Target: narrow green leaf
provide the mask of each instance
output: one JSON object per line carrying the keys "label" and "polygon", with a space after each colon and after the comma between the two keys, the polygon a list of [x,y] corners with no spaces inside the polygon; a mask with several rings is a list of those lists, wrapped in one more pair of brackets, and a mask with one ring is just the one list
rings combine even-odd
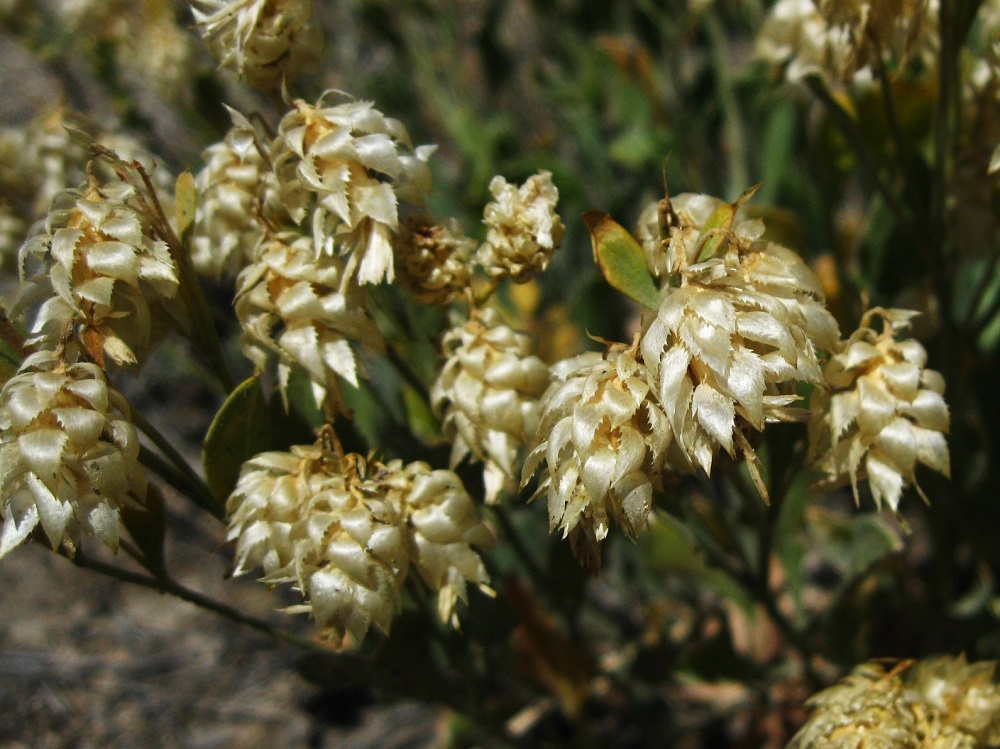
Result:
{"label": "narrow green leaf", "polygon": [[758,183],[742,193],[735,202],[721,205],[712,213],[702,230],[698,243],[698,249],[695,254],[695,262],[699,263],[722,254],[725,245],[728,241],[736,213],[750,200],[760,187]]}
{"label": "narrow green leaf", "polygon": [[177,178],[175,186],[175,215],[177,226],[177,235],[186,246],[186,236],[192,227],[195,220],[197,201],[197,191],[194,179],[190,171],[185,171]]}
{"label": "narrow green leaf", "polygon": [[223,503],[236,484],[242,464],[251,457],[267,449],[269,429],[268,408],[259,384],[259,375],[254,375],[235,388],[215,416],[206,436],[203,448],[203,463],[207,484],[217,500]]}
{"label": "narrow green leaf", "polygon": [[121,511],[121,521],[143,555],[143,563],[151,572],[162,572],[165,568],[164,549],[165,527],[165,503],[159,487],[151,482],[148,487],[143,507],[124,505]]}
{"label": "narrow green leaf", "polygon": [[603,276],[611,286],[648,309],[657,309],[659,305],[659,292],[656,284],[646,265],[644,252],[639,244],[627,230],[606,214],[596,211],[588,211],[583,214],[583,219],[590,233],[595,261]]}

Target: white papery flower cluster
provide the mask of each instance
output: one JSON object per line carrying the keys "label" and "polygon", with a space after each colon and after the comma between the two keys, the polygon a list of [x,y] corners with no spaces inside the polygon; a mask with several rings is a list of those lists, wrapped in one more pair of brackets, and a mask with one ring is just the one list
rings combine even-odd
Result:
{"label": "white papery flower cluster", "polygon": [[154,336],[153,312],[176,294],[179,280],[167,244],[153,232],[148,217],[140,205],[136,188],[121,180],[100,184],[93,178],[84,190],[68,190],[59,197],[40,230],[26,241],[19,252],[19,264],[23,272],[21,293],[13,308],[18,312],[37,302],[42,302],[32,324],[29,343],[50,350],[70,336],[100,365],[106,357],[119,364],[136,364],[146,354]]}
{"label": "white papery flower cluster", "polygon": [[212,145],[203,152],[204,167],[198,172],[195,182],[199,198],[192,238],[192,262],[198,272],[208,276],[234,277],[254,258],[254,254],[265,233],[265,224],[280,225],[289,218],[277,198],[277,183],[269,164],[262,155],[258,144],[263,145],[249,121],[233,111],[234,125],[222,141]]}
{"label": "white papery flower cluster", "polygon": [[[867,478],[876,505],[880,508],[883,501],[896,512],[903,488],[912,485],[924,496],[914,476],[917,462],[947,476],[950,471],[950,458],[945,436],[949,429],[949,412],[943,397],[945,384],[941,374],[926,368],[927,354],[923,346],[913,339],[899,339],[916,312],[876,308],[865,314],[857,331],[839,345],[824,370],[825,379],[830,389],[817,389],[813,394],[810,426],[810,453],[816,469],[825,474],[830,483],[850,481],[857,502],[859,480]],[[882,331],[878,332],[871,327],[874,317],[882,318]]]}
{"label": "white papery flower cluster", "polygon": [[290,582],[301,592],[305,602],[289,611],[311,613],[324,636],[341,646],[347,633],[359,644],[372,625],[386,633],[399,609],[402,586],[412,568],[438,596],[438,612],[442,620],[457,625],[456,603],[467,600],[466,586],[472,582],[488,592],[488,573],[472,547],[490,544],[491,537],[459,479],[452,471],[433,470],[424,463],[373,463],[357,455],[337,456],[325,445],[292,447],[291,452],[264,453],[247,462],[226,507],[230,516],[228,539],[236,542],[236,574],[262,566],[266,584]]}
{"label": "white papery flower cluster", "polygon": [[996,662],[967,663],[964,657],[944,656],[917,662],[903,662],[890,669],[886,663],[871,662],[860,665],[840,683],[813,696],[807,703],[813,714],[788,745],[788,749],[856,749],[860,747],[884,749],[973,749],[1000,745],[1000,689],[994,681]]}
{"label": "white papery flower cluster", "polygon": [[349,257],[345,281],[362,284],[394,281],[393,238],[400,228],[399,202],[419,207],[432,186],[427,161],[435,146],[412,147],[408,133],[401,122],[384,116],[368,102],[353,100],[331,105],[327,101],[344,94],[327,90],[314,106],[300,100],[281,122],[270,154],[279,185],[280,198],[297,224],[309,226],[318,252]]}
{"label": "white papery flower cluster", "polygon": [[431,398],[435,411],[442,415],[444,435],[453,443],[451,462],[452,469],[468,456],[484,464],[485,497],[487,502],[496,502],[503,487],[517,481],[516,457],[520,448],[536,430],[538,419],[538,398],[548,385],[550,368],[532,353],[531,339],[505,324],[499,312],[492,308],[474,309],[469,318],[446,333],[442,344],[447,360],[432,388]]}
{"label": "white papery flower cluster", "polygon": [[550,172],[542,171],[519,187],[509,184],[502,176],[494,176],[489,187],[494,199],[484,210],[484,220],[487,230],[486,242],[479,249],[477,260],[489,275],[496,277],[509,277],[516,283],[526,282],[533,274],[546,270],[554,249],[560,246],[565,230],[561,220],[555,209],[558,199],[558,190],[552,182]]}
{"label": "white papery flower cluster", "polygon": [[75,551],[84,535],[92,536],[115,552],[119,542],[120,512],[125,507],[141,507],[146,491],[146,476],[138,461],[140,447],[137,432],[129,421],[128,407],[122,395],[109,385],[101,368],[86,362],[68,364],[58,352],[42,351],[27,357],[16,375],[6,382],[0,394],[0,508],[3,514],[3,529],[0,538],[0,558],[22,543],[36,527],[41,527],[52,547]]}
{"label": "white papery flower cluster", "polygon": [[571,536],[578,559],[587,566],[595,563],[611,517],[632,537],[646,521],[657,476],[662,470],[710,474],[719,451],[745,460],[760,494],[767,500],[767,491],[756,467],[757,458],[748,435],[762,432],[768,423],[803,418],[806,411],[794,409],[799,382],[822,386],[823,378],[817,352],[833,350],[840,338],[836,322],[825,308],[820,282],[793,251],[760,238],[764,229],[760,221],[743,219],[741,207],[751,192],[732,205],[706,195],[686,194],[662,201],[644,214],[642,238],[650,274],[663,278],[659,306],[647,319],[632,345],[610,344],[602,357],[591,355],[560,365],[565,371],[543,396],[538,445],[524,467],[524,482],[540,467],[539,493],[548,495],[551,527]]}
{"label": "white papery flower cluster", "polygon": [[779,0],[770,11],[757,40],[757,56],[769,62],[783,66],[787,80],[797,81],[810,74],[820,74],[834,81],[865,85],[871,81],[876,58],[881,56],[881,62],[895,71],[917,57],[927,66],[934,66],[937,52],[937,30],[938,0]]}
{"label": "white papery flower cluster", "polygon": [[283,234],[265,239],[256,253],[256,259],[242,271],[237,281],[235,309],[243,329],[241,343],[245,354],[262,370],[272,358],[277,358],[279,385],[285,392],[294,366],[299,366],[309,375],[317,401],[331,417],[348,411],[342,396],[341,378],[357,388],[360,365],[354,347],[364,351],[382,350],[382,337],[364,308],[363,291],[355,286],[344,287],[345,262],[340,256],[314,255],[311,237],[295,234]]}
{"label": "white papery flower cluster", "polygon": [[218,59],[221,67],[233,70],[252,87],[267,90],[279,89],[283,81],[290,81],[306,70],[318,59],[322,46],[321,30],[314,18],[313,0],[193,0],[193,14],[210,52]]}
{"label": "white papery flower cluster", "polygon": [[[840,338],[836,322],[826,309],[819,281],[798,256],[787,248],[759,239],[764,227],[757,221],[741,221],[736,212],[732,231],[717,234],[705,229],[719,210],[728,210],[728,205],[707,196],[682,195],[672,201],[672,223],[664,250],[668,256],[667,267],[679,282],[662,295],[659,309],[642,333],[641,355],[650,372],[652,386],[669,421],[676,445],[688,462],[708,474],[720,448],[735,457],[738,452],[753,461],[745,430],[762,431],[767,422],[792,420],[796,416],[786,408],[798,400],[795,390],[797,382],[819,384],[823,381],[816,350],[830,351]],[[699,257],[708,242],[722,238],[722,247],[706,258]]]}
{"label": "white papery flower cluster", "polygon": [[596,569],[600,564],[600,544],[607,535],[611,518],[634,540],[651,510],[653,487],[671,442],[669,422],[650,390],[650,374],[638,357],[638,335],[631,345],[611,344],[602,355],[592,352],[564,361],[554,369],[554,382],[542,397],[539,434],[546,436],[525,461],[523,476],[527,481],[545,461],[535,496],[547,496],[551,532],[558,531],[570,539],[575,556],[585,568]]}

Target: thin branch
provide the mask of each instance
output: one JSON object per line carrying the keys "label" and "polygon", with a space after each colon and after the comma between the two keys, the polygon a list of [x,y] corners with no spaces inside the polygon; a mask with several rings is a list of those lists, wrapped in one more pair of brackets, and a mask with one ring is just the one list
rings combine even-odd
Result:
{"label": "thin branch", "polygon": [[186,587],[167,576],[151,576],[125,569],[90,558],[78,551],[70,561],[78,567],[91,570],[115,579],[171,595],[263,633],[276,640],[304,650],[327,653],[336,653],[334,649],[322,645],[311,639],[270,624],[217,601],[200,592]]}
{"label": "thin branch", "polygon": [[162,454],[166,461],[144,447],[140,453],[140,459],[145,465],[163,478],[172,486],[186,496],[197,505],[219,519],[223,519],[224,513],[208,487],[177,449],[135,408],[131,407],[131,420],[140,431],[148,437],[153,444]]}

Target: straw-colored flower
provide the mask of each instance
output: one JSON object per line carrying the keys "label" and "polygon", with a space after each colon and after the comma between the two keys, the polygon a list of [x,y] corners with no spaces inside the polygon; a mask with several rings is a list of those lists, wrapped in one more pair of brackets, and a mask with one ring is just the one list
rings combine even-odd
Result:
{"label": "straw-colored flower", "polygon": [[318,253],[348,255],[347,280],[363,284],[394,280],[393,238],[400,228],[399,202],[419,207],[430,190],[430,172],[426,162],[436,147],[428,146],[412,147],[408,133],[400,121],[386,117],[368,102],[351,100],[330,106],[328,100],[344,96],[337,91],[326,91],[314,106],[300,100],[282,120],[270,156],[278,179],[280,197],[297,223],[309,221]]}
{"label": "straw-colored flower", "polygon": [[[403,517],[378,484],[362,470],[345,470],[341,461],[319,445],[293,447],[291,453],[275,452],[261,454],[244,464],[240,479],[226,506],[230,517],[228,539],[237,541],[237,575],[259,566],[264,569],[263,583],[293,583],[305,601],[289,611],[311,613],[323,634],[340,645],[348,632],[359,643],[372,625],[387,633],[399,608],[401,588],[410,564]],[[355,456],[364,470],[364,460]]]}
{"label": "straw-colored flower", "polygon": [[444,337],[443,346],[448,358],[432,388],[432,402],[436,411],[442,416],[444,433],[453,444],[451,463],[453,468],[469,455],[483,463],[486,502],[495,502],[504,486],[517,481],[516,457],[519,449],[535,432],[538,419],[538,399],[549,383],[549,367],[532,354],[532,339],[506,325],[498,311],[492,308],[474,310],[469,319],[452,328]]}
{"label": "straw-colored flower", "polygon": [[432,224],[426,220],[414,217],[405,221],[396,244],[396,270],[402,282],[420,303],[441,306],[446,306],[459,297],[470,287],[472,275],[472,256],[477,243],[465,235],[457,221],[451,218],[442,224]]}
{"label": "straw-colored flower", "polygon": [[355,286],[341,292],[344,265],[342,257],[314,254],[311,238],[296,234],[285,234],[267,238],[257,252],[257,260],[242,271],[237,281],[236,312],[243,329],[241,341],[244,352],[261,370],[277,357],[280,387],[286,389],[293,366],[302,367],[312,382],[316,399],[331,416],[348,410],[343,401],[341,379],[357,387],[361,366],[356,350],[380,350],[383,344],[380,334],[365,310],[361,291]]}
{"label": "straw-colored flower", "polygon": [[82,362],[67,364],[58,353],[44,351],[29,356],[0,392],[0,505],[3,515],[0,558],[22,543],[35,528],[40,526],[53,548],[77,549],[83,535],[95,537],[114,552],[118,547],[121,508],[139,506],[145,500],[146,476],[138,462],[139,438],[128,417],[128,407],[123,396],[111,387],[99,366]]}
{"label": "straw-colored flower", "polygon": [[325,636],[340,645],[348,634],[359,644],[372,625],[387,634],[399,608],[401,591],[411,566],[438,596],[440,619],[457,625],[456,602],[466,600],[466,587],[470,581],[489,593],[486,569],[471,545],[485,545],[491,541],[458,477],[450,471],[432,470],[426,464],[395,461],[385,465],[356,455],[342,455],[322,440],[318,445],[293,447],[291,452],[263,453],[244,464],[240,479],[226,506],[230,517],[228,539],[236,541],[236,574],[263,567],[265,583],[291,582],[301,593],[305,602],[288,610],[311,613]]}
{"label": "straw-colored flower", "polygon": [[994,681],[995,662],[966,663],[964,657],[943,656],[922,661],[906,661],[896,664],[871,662],[860,665],[840,683],[817,694],[808,701],[812,716],[788,745],[788,749],[974,749],[1000,745],[1000,689]]}
{"label": "straw-colored flower", "polygon": [[31,328],[29,343],[51,349],[70,334],[100,364],[107,357],[120,364],[136,364],[149,347],[154,329],[153,310],[176,294],[178,283],[176,271],[166,243],[155,235],[131,185],[119,180],[102,185],[93,180],[83,191],[68,190],[56,201],[44,225],[21,247],[18,264],[27,275],[15,309],[22,310],[38,301],[42,302]]}
{"label": "straw-colored flower", "polygon": [[234,277],[253,259],[253,255],[264,234],[264,220],[281,223],[283,210],[277,199],[277,185],[272,171],[258,149],[258,138],[248,120],[234,112],[235,123],[222,141],[207,148],[202,154],[205,165],[195,178],[199,201],[192,237],[192,261],[196,269],[205,275]]}
{"label": "straw-colored flower", "polygon": [[458,602],[467,603],[467,587],[471,582],[490,596],[489,577],[483,562],[472,546],[489,547],[494,539],[480,519],[475,506],[458,476],[450,470],[434,470],[424,462],[415,462],[404,465],[399,461],[393,461],[378,470],[378,476],[390,499],[407,519],[407,539],[410,557],[420,577],[438,596],[438,613],[441,621],[457,628],[459,623],[455,609]]}
{"label": "straw-colored flower", "polygon": [[552,181],[550,172],[541,171],[519,187],[509,184],[502,176],[495,176],[489,186],[494,199],[484,210],[484,222],[487,228],[486,242],[479,248],[478,261],[489,274],[495,277],[509,277],[516,283],[525,282],[534,274],[545,270],[555,249],[560,246],[565,230],[561,220],[555,210],[558,199],[558,191]]}
{"label": "straw-colored flower", "polygon": [[[819,384],[823,380],[816,349],[831,350],[839,338],[836,322],[824,306],[820,282],[793,251],[758,238],[764,229],[757,221],[741,221],[737,207],[706,196],[681,195],[671,203],[667,266],[679,283],[662,296],[660,306],[642,334],[642,358],[649,369],[660,402],[683,460],[709,474],[720,447],[735,458],[737,452],[747,459],[755,480],[755,456],[744,431],[763,431],[766,423],[798,418],[788,407],[799,399],[794,390],[798,381]],[[718,222],[719,211],[730,216],[731,230]],[[670,462],[678,469],[686,468],[672,457]]]}
{"label": "straw-colored flower", "polygon": [[541,441],[524,462],[523,479],[526,483],[542,464],[536,496],[547,496],[551,532],[558,530],[571,540],[574,553],[582,565],[593,570],[600,565],[600,544],[608,534],[611,517],[633,539],[643,526],[650,511],[655,480],[671,441],[670,425],[650,388],[650,374],[638,358],[638,336],[631,346],[611,343],[603,355],[588,353],[557,365],[553,382],[540,401],[542,412],[538,432]]}
{"label": "straw-colored flower", "polygon": [[283,80],[290,81],[316,63],[322,46],[322,35],[318,24],[314,17],[313,0],[194,0],[193,13],[210,52],[218,59],[221,67],[234,70],[252,87],[268,90],[280,88]]}
{"label": "straw-colored flower", "polygon": [[[943,397],[945,383],[940,374],[925,367],[927,355],[922,345],[913,339],[897,340],[916,312],[876,308],[865,314],[857,331],[841,344],[825,367],[824,374],[829,390],[819,388],[814,392],[810,425],[810,452],[815,468],[826,475],[830,484],[850,480],[857,501],[859,479],[867,478],[876,505],[880,508],[884,500],[895,512],[904,488],[912,484],[923,495],[914,475],[917,462],[947,476],[950,470],[949,453],[945,437],[949,427],[949,412]],[[882,332],[876,332],[871,326],[876,315],[882,319]]]}

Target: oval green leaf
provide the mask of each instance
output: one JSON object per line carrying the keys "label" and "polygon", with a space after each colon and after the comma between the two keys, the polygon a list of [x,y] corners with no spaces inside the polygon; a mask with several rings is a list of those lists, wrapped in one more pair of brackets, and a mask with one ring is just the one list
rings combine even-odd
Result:
{"label": "oval green leaf", "polygon": [[591,237],[595,261],[603,276],[611,286],[648,309],[655,310],[659,305],[659,290],[647,267],[643,250],[635,238],[623,227],[606,214],[598,211],[587,211],[582,216]]}
{"label": "oval green leaf", "polygon": [[224,502],[235,486],[242,464],[251,457],[267,449],[269,429],[268,408],[259,383],[260,375],[254,375],[236,387],[216,414],[206,436],[202,455],[206,481],[214,497],[220,502]]}

